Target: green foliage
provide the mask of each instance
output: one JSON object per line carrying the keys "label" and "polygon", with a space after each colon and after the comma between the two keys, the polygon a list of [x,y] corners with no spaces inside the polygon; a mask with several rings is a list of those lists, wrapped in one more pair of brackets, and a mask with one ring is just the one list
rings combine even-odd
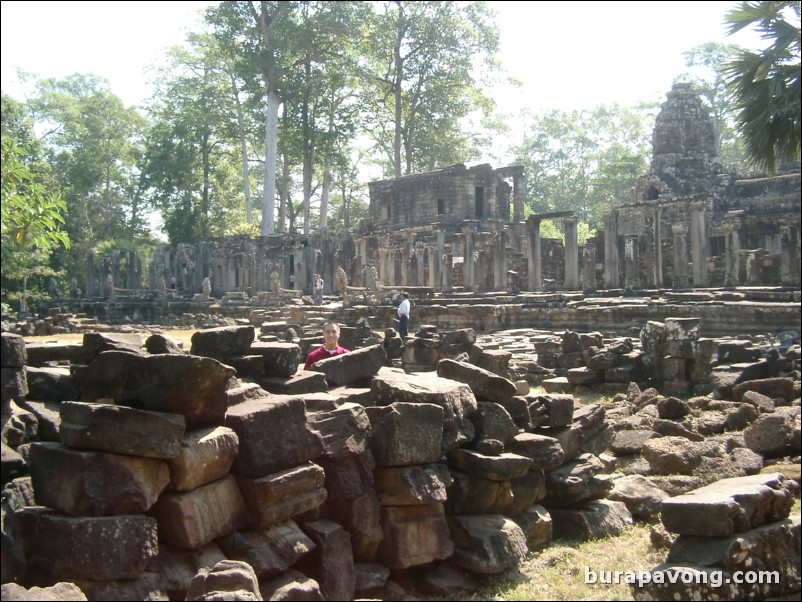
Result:
{"label": "green foliage", "polygon": [[770,45],[761,52],[742,51],[726,65],[727,83],[737,111],[737,125],[743,136],[749,157],[757,167],[772,172],[776,171],[778,163],[800,161],[800,145],[802,126],[802,95],[800,50],[802,37],[800,22],[800,1],[765,1],[761,2],[743,2],[726,15],[730,34],[753,26]]}
{"label": "green foliage", "polygon": [[513,150],[516,162],[525,166],[527,177],[527,200],[535,214],[573,210],[581,221],[595,228],[600,224],[602,214],[612,205],[628,200],[629,191],[648,166],[647,159],[650,153],[649,134],[653,120],[654,106],[642,106],[631,110],[615,104],[609,107],[602,105],[591,111],[575,111],[568,113],[556,110],[528,117],[522,144]]}

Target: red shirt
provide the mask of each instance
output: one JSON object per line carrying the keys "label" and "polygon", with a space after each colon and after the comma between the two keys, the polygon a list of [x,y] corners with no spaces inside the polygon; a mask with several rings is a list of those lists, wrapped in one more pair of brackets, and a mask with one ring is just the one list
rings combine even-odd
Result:
{"label": "red shirt", "polygon": [[349,352],[349,350],[338,345],[333,352],[329,352],[325,347],[325,345],[323,345],[310,353],[307,358],[304,367],[305,371],[313,364],[318,361]]}

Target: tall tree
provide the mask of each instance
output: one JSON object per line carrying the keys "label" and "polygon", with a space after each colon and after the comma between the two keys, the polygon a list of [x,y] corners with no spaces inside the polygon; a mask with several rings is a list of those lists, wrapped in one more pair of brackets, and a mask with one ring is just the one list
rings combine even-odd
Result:
{"label": "tall tree", "polygon": [[369,131],[377,146],[388,160],[393,176],[461,161],[470,155],[471,135],[463,133],[463,122],[473,110],[489,110],[493,102],[482,95],[478,79],[483,69],[490,72],[498,45],[498,30],[485,2],[394,1],[373,3],[377,15],[367,24],[365,78],[370,84],[365,91],[364,103],[370,118]]}
{"label": "tall tree", "polygon": [[800,51],[802,38],[800,24],[800,1],[779,1],[743,2],[726,15],[730,34],[753,26],[770,45],[762,51],[754,52],[743,50],[727,67],[728,81],[738,113],[737,123],[745,140],[747,151],[752,161],[760,168],[774,172],[781,161],[799,161],[802,135],[802,96]]}

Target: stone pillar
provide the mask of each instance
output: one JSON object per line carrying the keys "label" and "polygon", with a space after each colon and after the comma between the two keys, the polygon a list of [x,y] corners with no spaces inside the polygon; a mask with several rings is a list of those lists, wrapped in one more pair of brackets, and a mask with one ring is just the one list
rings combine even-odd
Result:
{"label": "stone pillar", "polygon": [[758,286],[762,284],[761,273],[761,260],[764,253],[762,249],[749,251],[747,256],[746,265],[746,272],[747,284],[751,286]]}
{"label": "stone pillar", "polygon": [[707,263],[708,247],[706,231],[705,214],[705,210],[706,206],[704,202],[691,202],[691,208],[690,225],[691,247],[692,279],[694,287],[708,287],[708,267]]}
{"label": "stone pillar", "polygon": [[611,212],[603,214],[604,230],[604,284],[605,288],[618,288],[621,286],[620,281],[620,272],[618,248],[618,226],[617,213]]}
{"label": "stone pillar", "polygon": [[94,251],[88,250],[86,258],[86,274],[85,297],[89,298],[94,296]]}
{"label": "stone pillar", "polygon": [[437,252],[436,256],[437,268],[437,273],[438,277],[436,281],[440,291],[450,290],[453,286],[450,280],[446,281],[445,268],[446,257],[445,244],[445,235],[442,231],[437,234]]}
{"label": "stone pillar", "polygon": [[792,226],[784,226],[781,233],[780,240],[781,247],[780,254],[781,265],[780,266],[780,280],[783,285],[800,286],[800,272],[799,253],[800,243],[798,235],[798,230]]}
{"label": "stone pillar", "polygon": [[631,290],[640,288],[638,277],[638,264],[639,260],[638,253],[638,235],[630,234],[625,236],[625,240],[624,275],[625,281],[624,285],[626,289]]}
{"label": "stone pillar", "polygon": [[439,277],[439,271],[441,264],[439,260],[440,255],[438,255],[437,246],[433,244],[426,245],[428,259],[429,275],[428,286],[432,288],[433,291],[438,289]]}
{"label": "stone pillar", "polygon": [[595,243],[589,242],[584,246],[583,253],[583,267],[582,290],[586,293],[591,293],[596,291],[596,254]]}
{"label": "stone pillar", "polygon": [[688,287],[688,275],[687,232],[687,228],[682,225],[672,225],[673,247],[673,289],[683,289]]}
{"label": "stone pillar", "polygon": [[526,183],[522,173],[513,177],[513,223],[519,223],[524,221],[524,207],[525,187]]}
{"label": "stone pillar", "polygon": [[463,290],[468,291],[472,291],[475,283],[475,238],[476,228],[472,227],[467,227],[463,229],[464,237],[463,277]]}
{"label": "stone pillar", "polygon": [[444,246],[444,251],[442,257],[442,292],[449,292],[453,290],[453,250],[448,246]]}
{"label": "stone pillar", "polygon": [[506,291],[507,271],[506,236],[506,231],[502,230],[495,233],[494,240],[494,290],[499,291]]}
{"label": "stone pillar", "polygon": [[724,286],[737,286],[740,282],[739,264],[740,252],[740,247],[739,236],[736,224],[724,224],[725,242],[725,277]]}
{"label": "stone pillar", "polygon": [[654,260],[653,271],[654,285],[658,288],[663,287],[663,262],[661,238],[661,227],[662,207],[656,207],[654,214],[654,229],[653,234],[654,252]]}
{"label": "stone pillar", "polygon": [[411,283],[409,276],[409,264],[411,255],[404,250],[398,250],[396,254],[400,255],[401,275],[401,280],[397,283],[403,287]]}
{"label": "stone pillar", "polygon": [[527,222],[528,246],[528,278],[530,291],[542,291],[542,286],[541,244],[540,231],[540,220],[531,215]]}
{"label": "stone pillar", "polygon": [[387,261],[388,250],[381,247],[378,249],[379,259],[379,263],[378,267],[379,271],[379,280],[382,285],[388,285],[387,276],[387,267],[388,259]]}
{"label": "stone pillar", "polygon": [[416,242],[414,253],[416,261],[417,272],[415,276],[415,285],[420,286],[426,286],[425,275],[424,252],[422,243]]}
{"label": "stone pillar", "polygon": [[577,218],[574,216],[563,218],[565,238],[565,284],[564,286],[566,290],[577,290],[579,286],[578,251],[577,236]]}

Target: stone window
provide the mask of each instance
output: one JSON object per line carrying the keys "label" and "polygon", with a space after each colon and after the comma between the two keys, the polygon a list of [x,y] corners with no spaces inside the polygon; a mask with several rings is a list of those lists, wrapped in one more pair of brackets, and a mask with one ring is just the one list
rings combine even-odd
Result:
{"label": "stone window", "polygon": [[437,201],[437,215],[443,215],[446,213],[445,208],[445,200],[442,198],[438,198]]}
{"label": "stone window", "polygon": [[392,215],[391,206],[390,204],[386,204],[384,207],[384,219],[386,220],[390,220]]}

